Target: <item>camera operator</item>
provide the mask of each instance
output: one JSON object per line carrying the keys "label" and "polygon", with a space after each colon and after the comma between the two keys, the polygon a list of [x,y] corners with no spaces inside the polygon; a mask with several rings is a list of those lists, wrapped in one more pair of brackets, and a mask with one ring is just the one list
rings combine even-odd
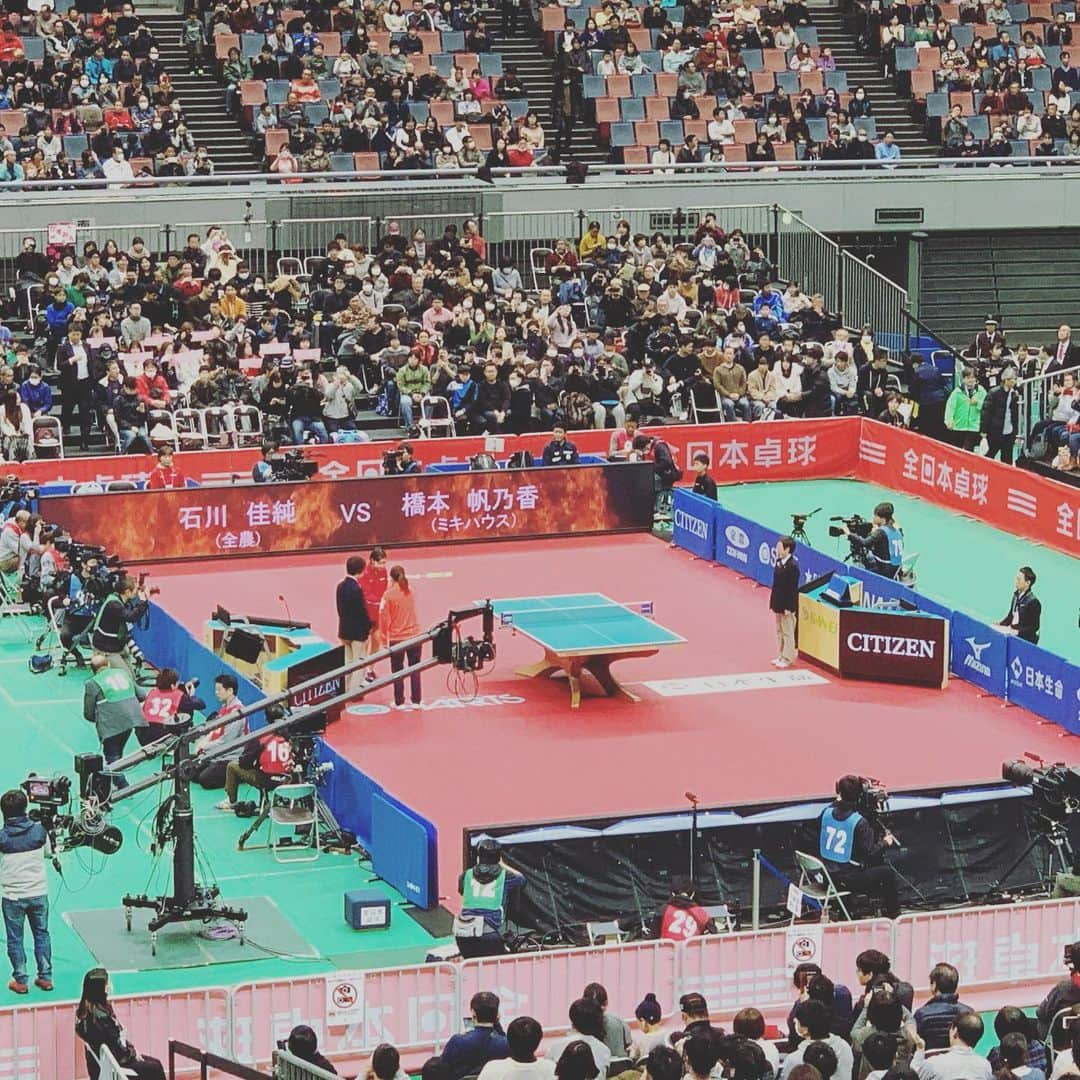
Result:
{"label": "camera operator", "polygon": [[107,597],[95,617],[91,630],[91,644],[95,652],[106,655],[109,667],[126,669],[134,680],[136,673],[127,653],[131,625],[146,617],[148,603],[148,593],[145,586],[126,573],[120,580],[118,589]]}
{"label": "camera operator", "polygon": [[497,840],[489,837],[481,840],[477,846],[475,865],[463,873],[459,879],[458,888],[462,898],[462,913],[455,920],[454,931],[460,953],[464,959],[504,954],[505,950],[503,931],[508,903],[514,891],[525,886],[525,877],[507,865],[501,858],[501,847]]}
{"label": "camera operator", "polygon": [[204,710],[205,702],[194,694],[199,680],[191,680],[180,687],[178,672],[170,668],[164,668],[159,671],[153,688],[148,692],[142,706],[142,714],[147,723],[146,727],[136,729],[136,735],[140,745],[146,746],[169,734],[172,727],[190,720],[194,712]]}
{"label": "camera operator", "polygon": [[383,457],[383,475],[401,475],[422,473],[423,465],[414,457],[412,445],[408,442],[403,442],[396,449],[385,451]]}
{"label": "camera operator", "polygon": [[261,449],[262,459],[255,463],[252,469],[252,480],[256,483],[268,483],[273,481],[274,477],[272,459],[278,454],[279,444],[271,439],[263,442]]}
{"label": "camera operator", "polygon": [[893,868],[884,861],[884,850],[898,844],[896,838],[878,822],[867,816],[860,809],[868,783],[864,778],[849,773],[836,782],[836,799],[820,816],[819,855],[838,887],[879,898],[883,901],[888,917],[895,919],[900,913],[896,875]]}
{"label": "camera operator", "polygon": [[30,922],[38,975],[34,984],[43,991],[52,991],[51,942],[48,927],[48,890],[44,859],[51,854],[51,846],[45,826],[27,816],[28,799],[22,790],[12,789],[0,797],[3,826],[0,830],[0,889],[8,955],[12,968],[12,977],[7,988],[17,994],[28,994],[28,977],[24,947],[24,920]]}
{"label": "camera operator", "polygon": [[904,547],[904,533],[895,523],[893,503],[883,502],[875,506],[872,519],[874,528],[863,538],[845,522],[841,529],[848,538],[853,550],[861,553],[868,569],[888,578],[896,578],[902,564]]}
{"label": "camera operator", "polygon": [[678,876],[672,879],[671,895],[660,916],[658,936],[662,939],[676,941],[685,941],[715,929],[712,917],[699,903],[696,884],[689,878],[684,876]]}
{"label": "camera operator", "polygon": [[289,776],[293,766],[293,751],[289,739],[276,732],[262,737],[241,750],[239,760],[229,762],[226,770],[225,783],[226,799],[216,805],[217,809],[232,812],[236,810],[240,784],[245,783],[262,791],[266,791]]}
{"label": "camera operator", "polygon": [[[132,730],[147,727],[140,703],[148,694],[143,688],[137,686],[132,676],[124,666],[116,667],[111,664],[110,658],[96,651],[90,661],[92,675],[84,685],[83,716],[86,721],[95,724],[107,765],[123,757],[124,749]],[[121,773],[113,776],[113,787],[118,790],[128,786],[128,781]]]}
{"label": "camera operator", "polygon": [[100,559],[95,555],[84,558],[78,566],[74,565],[75,559],[72,552],[73,567],[68,584],[68,596],[59,632],[60,641],[65,651],[73,657],[78,667],[86,667],[86,659],[78,649],[78,644],[88,644],[89,632],[99,606],[91,584],[100,572]]}

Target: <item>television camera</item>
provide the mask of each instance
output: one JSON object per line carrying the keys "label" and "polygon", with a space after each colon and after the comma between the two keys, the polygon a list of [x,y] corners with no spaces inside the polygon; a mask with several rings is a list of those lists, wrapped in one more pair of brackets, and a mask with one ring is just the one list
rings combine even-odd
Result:
{"label": "television camera", "polygon": [[885,786],[877,779],[865,777],[859,777],[861,788],[856,803],[856,810],[865,817],[872,820],[877,819],[886,812],[889,793]]}
{"label": "television camera", "polygon": [[[32,772],[20,785],[31,805],[28,816],[42,825],[48,834],[52,850],[56,853],[89,846],[103,854],[113,854],[122,847],[123,837],[118,827],[107,824],[94,808],[97,801],[107,795],[109,782],[103,773],[104,763],[100,754],[79,754],[75,760],[75,771],[81,777],[80,794],[84,793],[82,810],[77,817],[71,810],[71,780],[65,776],[42,776]],[[58,856],[54,854],[53,865],[60,871]]]}
{"label": "television camera", "polygon": [[1038,813],[1053,821],[1059,821],[1072,814],[1080,812],[1080,769],[1067,766],[1062,762],[1049,764],[1033,755],[1024,755],[1038,764],[1033,765],[1022,759],[1003,762],[1001,778],[1016,786],[1031,786]]}
{"label": "television camera", "polygon": [[37,507],[38,491],[36,485],[20,482],[16,475],[10,474],[0,479],[0,520],[5,520],[22,510],[33,511]]}
{"label": "television camera", "polygon": [[291,449],[268,458],[273,480],[280,482],[298,482],[308,480],[315,476],[318,470],[317,462],[306,459],[301,449]]}

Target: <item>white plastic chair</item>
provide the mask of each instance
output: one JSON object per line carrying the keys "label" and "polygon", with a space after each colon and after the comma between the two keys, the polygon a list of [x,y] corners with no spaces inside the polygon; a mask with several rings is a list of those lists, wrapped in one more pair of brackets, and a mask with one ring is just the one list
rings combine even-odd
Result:
{"label": "white plastic chair", "polygon": [[534,290],[538,290],[547,287],[550,281],[550,276],[546,268],[546,260],[548,255],[552,254],[553,249],[548,247],[537,247],[530,250],[529,258]]}
{"label": "white plastic chair", "polygon": [[207,448],[207,438],[202,410],[188,408],[177,409],[174,415],[174,423],[179,450],[198,450]]}
{"label": "white plastic chair", "polygon": [[822,860],[815,856],[796,850],[795,855],[796,862],[802,872],[798,885],[799,891],[822,904],[822,921],[828,921],[830,903],[835,900],[846,921],[851,921],[851,916],[843,901],[843,897],[851,895],[849,891],[841,891],[837,889],[829,872]]}
{"label": "white plastic chair", "polygon": [[163,409],[150,409],[148,412],[147,427],[149,439],[152,447],[156,450],[163,446],[171,446],[175,449],[179,449],[177,433],[173,413]]}
{"label": "white plastic chair", "polygon": [[625,934],[616,920],[597,922],[586,922],[586,929],[590,945],[621,944],[625,939]]}
{"label": "white plastic chair", "polygon": [[[269,842],[275,861],[282,863],[306,862],[317,860],[321,852],[318,822],[317,793],[315,785],[307,783],[280,785],[269,792],[270,808],[269,812],[270,832]],[[300,829],[308,830],[302,834],[298,833]]]}
{"label": "white plastic chair", "polygon": [[240,404],[226,407],[226,423],[232,433],[235,444],[238,448],[262,445],[263,437],[263,424],[261,412],[253,405]]}
{"label": "white plastic chair", "polygon": [[34,419],[32,423],[32,436],[35,453],[38,458],[64,458],[62,428],[58,418],[51,416],[42,416]]}

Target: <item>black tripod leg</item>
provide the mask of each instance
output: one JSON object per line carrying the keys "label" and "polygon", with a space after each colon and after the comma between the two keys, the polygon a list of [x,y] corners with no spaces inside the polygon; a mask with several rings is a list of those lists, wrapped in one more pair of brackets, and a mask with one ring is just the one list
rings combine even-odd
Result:
{"label": "black tripod leg", "polygon": [[259,812],[253,822],[241,835],[238,839],[237,844],[238,850],[243,850],[246,843],[268,819],[270,807],[268,799],[261,807]]}
{"label": "black tripod leg", "polygon": [[1022,852],[994,883],[989,889],[987,893],[991,895],[1000,891],[1001,887],[1044,838],[1042,835],[1035,835]]}

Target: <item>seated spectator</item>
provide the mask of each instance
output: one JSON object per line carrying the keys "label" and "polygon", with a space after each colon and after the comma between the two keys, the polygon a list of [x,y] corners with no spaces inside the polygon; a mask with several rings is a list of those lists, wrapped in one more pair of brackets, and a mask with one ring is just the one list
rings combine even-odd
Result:
{"label": "seated spectator", "polygon": [[724,1034],[723,1028],[711,1024],[707,1002],[703,995],[694,991],[682,996],[679,1002],[683,1029],[674,1033],[670,1037],[671,1044],[680,1048],[683,1041],[693,1037],[703,1037],[714,1040]]}
{"label": "seated spectator", "polygon": [[[547,1056],[560,1063],[564,1052],[574,1045],[583,1045],[591,1054],[594,1065],[600,1076],[606,1076],[607,1068],[612,1058],[611,1052],[604,1041],[604,1024],[602,1007],[593,999],[581,998],[572,1003],[569,1010],[570,1033],[548,1045]],[[556,1076],[563,1080],[561,1074],[557,1065]]]}
{"label": "seated spectator", "polygon": [[921,1080],[990,1080],[993,1074],[989,1063],[974,1051],[983,1034],[983,1022],[977,1013],[968,1012],[958,1016],[949,1031],[949,1049],[946,1053],[927,1058],[917,1071]]}
{"label": "seated spectator", "polygon": [[797,1005],[794,1016],[797,1033],[803,1041],[787,1055],[780,1073],[780,1080],[788,1080],[793,1070],[803,1063],[806,1052],[810,1045],[820,1042],[828,1046],[836,1056],[837,1064],[835,1075],[836,1080],[852,1080],[853,1064],[852,1049],[844,1039],[831,1032],[831,1013],[828,1007],[820,1001],[808,1000]]}
{"label": "seated spectator", "polygon": [[1027,1044],[1027,1066],[1046,1075],[1049,1071],[1045,1042],[1037,1036],[1037,1020],[1026,1015],[1022,1009],[1014,1006],[1005,1006],[997,1012],[994,1022],[994,1030],[1000,1044],[992,1048],[987,1055],[990,1066],[996,1074],[1002,1067],[1003,1063],[1001,1044],[1008,1035],[1016,1034],[1022,1036]]}
{"label": "seated spectator", "polygon": [[474,1024],[471,1030],[452,1036],[447,1042],[441,1054],[442,1062],[448,1070],[451,1080],[461,1080],[466,1076],[478,1074],[488,1062],[506,1059],[510,1053],[508,1041],[499,1024],[499,997],[491,992],[475,993],[470,1002],[470,1011]]}
{"label": "seated spectator", "polygon": [[1056,1014],[1061,1010],[1080,1003],[1080,940],[1068,948],[1069,965],[1069,976],[1056,984],[1039,1005],[1036,1013],[1039,1037],[1044,1039],[1049,1032],[1050,1024]]}
{"label": "seated spectator", "polygon": [[887,1067],[906,1067],[912,1060],[917,1048],[916,1037],[905,1021],[910,1021],[910,1015],[901,1004],[892,986],[883,985],[874,990],[867,1005],[863,1019],[856,1023],[851,1032],[852,1050],[859,1062],[858,1079],[864,1080],[872,1067],[863,1054],[863,1043],[875,1033],[884,1035],[891,1039],[893,1047],[893,1058]]}
{"label": "seated spectator", "polygon": [[488,1060],[480,1071],[480,1080],[553,1080],[556,1069],[556,1062],[550,1055],[542,1058],[537,1058],[537,1051],[543,1038],[543,1031],[539,1023],[531,1017],[521,1016],[511,1021],[507,1028],[506,1037],[508,1056]]}

